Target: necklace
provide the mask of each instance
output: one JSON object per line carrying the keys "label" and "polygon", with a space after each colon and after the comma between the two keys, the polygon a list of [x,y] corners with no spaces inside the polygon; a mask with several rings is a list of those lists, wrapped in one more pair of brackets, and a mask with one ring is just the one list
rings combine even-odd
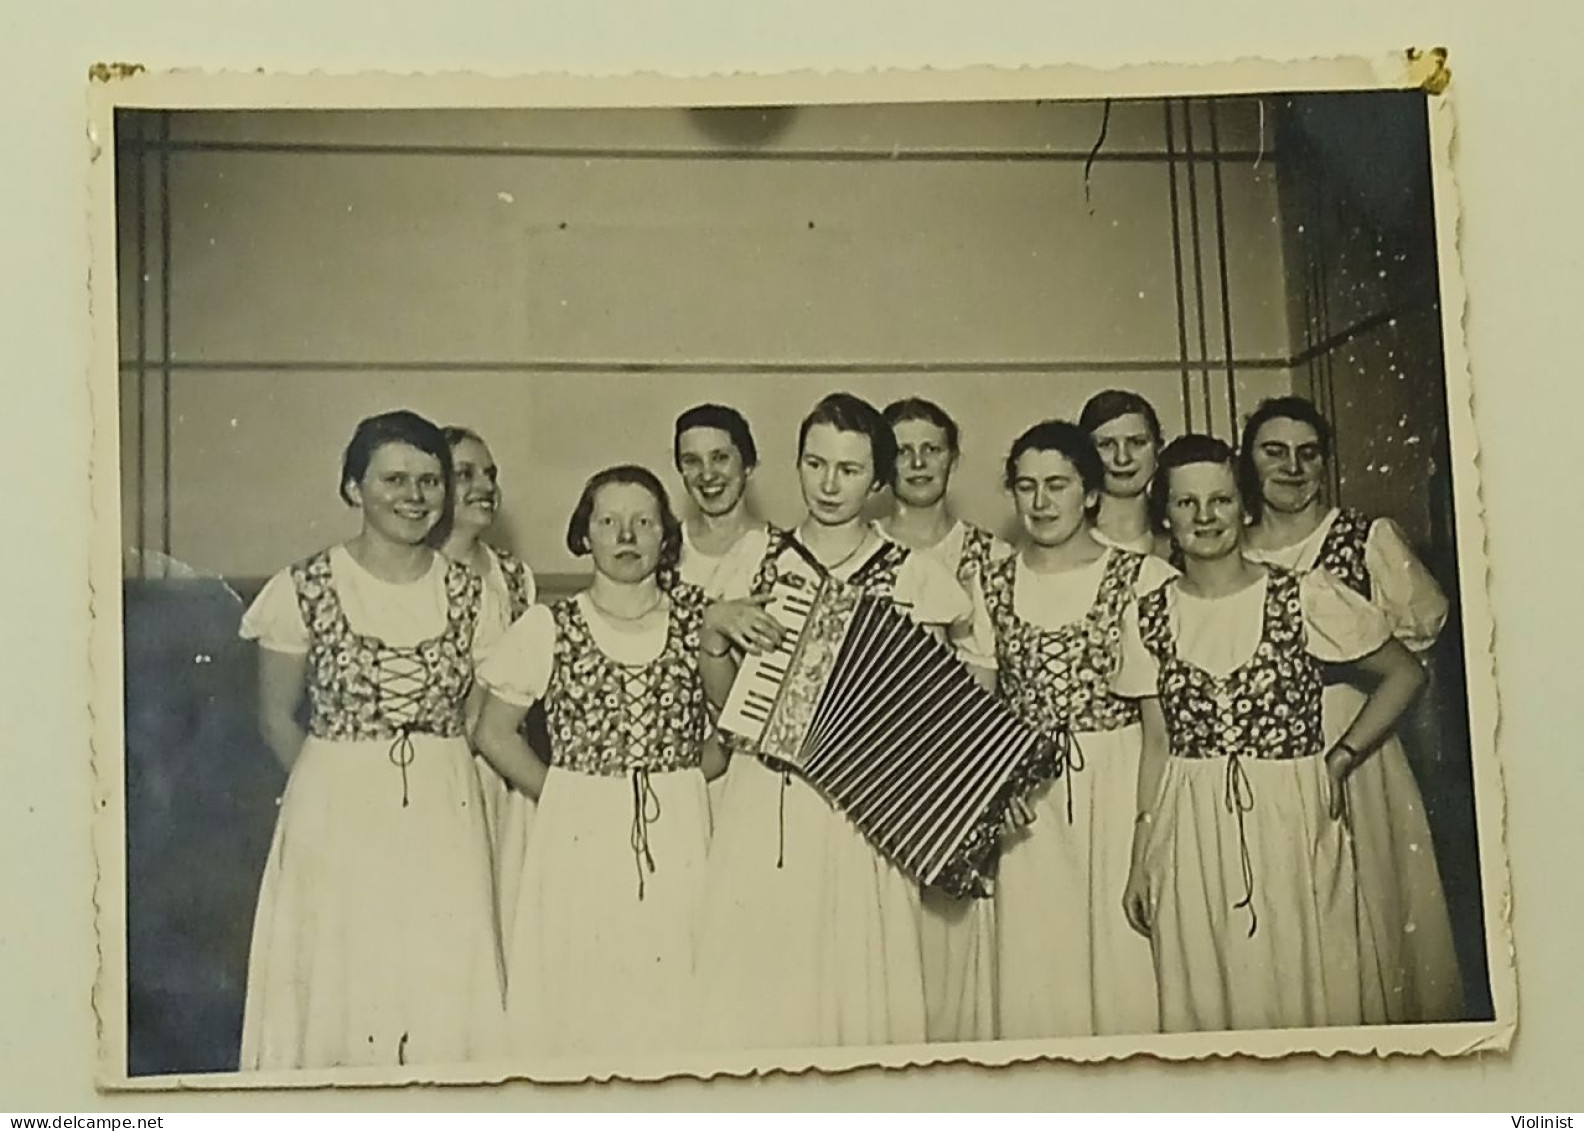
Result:
{"label": "necklace", "polygon": [[608,609],[597,600],[591,590],[587,595],[591,605],[603,615],[612,620],[628,622],[634,622],[642,620],[657,610],[664,599],[664,593],[658,593],[652,603],[646,608],[637,614],[627,615],[616,613]]}
{"label": "necklace", "polygon": [[853,559],[868,543],[868,535],[865,531],[851,550],[836,561],[828,563],[821,561],[821,565],[828,571],[834,571]]}

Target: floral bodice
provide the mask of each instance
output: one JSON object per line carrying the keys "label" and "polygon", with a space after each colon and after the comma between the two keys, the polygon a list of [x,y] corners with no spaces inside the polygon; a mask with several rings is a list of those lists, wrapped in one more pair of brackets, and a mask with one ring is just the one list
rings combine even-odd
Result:
{"label": "floral bodice", "polygon": [[532,603],[530,596],[529,573],[526,563],[514,554],[497,548],[494,552],[505,584],[510,606],[510,619],[514,621],[522,616]]}
{"label": "floral bodice", "polygon": [[309,636],[307,688],[310,706],[309,731],[316,738],[335,740],[395,740],[417,732],[453,738],[465,733],[465,703],[473,685],[472,645],[482,597],[482,580],[463,563],[448,562],[444,579],[447,609],[446,626],[439,635],[410,646],[393,646],[376,637],[356,632],[348,621],[335,587],[328,550],[293,565],[290,571],[301,614]]}
{"label": "floral bodice", "polygon": [[[845,581],[867,595],[889,599],[894,597],[898,573],[912,551],[896,542],[885,540]],[[771,528],[768,546],[755,574],[750,593],[760,597],[771,590],[780,572],[779,563],[784,552],[798,552],[794,532]]]}
{"label": "floral bodice", "polygon": [[1372,597],[1372,580],[1366,564],[1366,550],[1372,525],[1372,520],[1357,510],[1343,508],[1338,513],[1325,537],[1316,561],[1317,567],[1325,569],[1340,581],[1368,600]]}
{"label": "floral bodice", "polygon": [[1158,663],[1158,691],[1170,738],[1171,756],[1187,758],[1243,757],[1261,759],[1292,759],[1317,755],[1324,749],[1321,722],[1322,668],[1307,650],[1298,573],[1268,566],[1261,635],[1252,658],[1220,678],[1178,657],[1168,606],[1169,585],[1160,587],[1139,601],[1140,638]]}
{"label": "floral bodice", "polygon": [[661,772],[699,766],[707,721],[705,693],[695,654],[706,601],[702,589],[681,582],[671,588],[666,639],[658,656],[645,665],[626,665],[609,658],[596,644],[577,597],[558,601],[551,610],[555,626],[554,665],[545,697],[551,740],[553,765],[585,774],[619,776],[635,771]]}
{"label": "floral bodice", "polygon": [[962,546],[956,573],[960,583],[967,585],[971,577],[982,571],[990,564],[995,543],[995,537],[990,531],[972,524],[965,524]]}
{"label": "floral bodice", "polygon": [[1016,556],[982,566],[981,583],[996,638],[997,692],[1026,725],[1045,734],[1057,727],[1074,732],[1114,731],[1139,722],[1138,703],[1111,693],[1111,682],[1120,663],[1123,614],[1131,601],[1146,557],[1130,551],[1113,550],[1108,557],[1093,605],[1081,620],[1055,629],[1044,629],[1015,614]]}

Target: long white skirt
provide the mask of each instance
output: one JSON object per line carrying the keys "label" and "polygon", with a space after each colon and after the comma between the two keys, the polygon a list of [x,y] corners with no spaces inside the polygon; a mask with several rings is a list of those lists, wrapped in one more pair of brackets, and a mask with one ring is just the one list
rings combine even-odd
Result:
{"label": "long white skirt", "polygon": [[921,894],[920,947],[926,1006],[926,1035],[930,1042],[961,1042],[994,1040],[997,1034],[996,1003],[995,902],[991,899],[954,899],[935,889],[925,889]]}
{"label": "long white skirt", "polygon": [[752,757],[740,755],[732,759],[710,849],[706,904],[700,933],[698,968],[704,1041],[711,1048],[804,1048],[924,1042],[925,1004],[919,945],[919,894],[917,886],[875,852],[846,818],[837,813],[812,787],[794,775],[783,788],[783,776]]}
{"label": "long white skirt", "polygon": [[[507,1007],[512,1049],[526,1057],[575,1059],[592,1071],[620,1068],[638,1059],[694,1046],[693,938],[702,895],[708,837],[708,807],[704,777],[697,769],[650,774],[649,818],[637,829],[633,777],[595,776],[552,767],[537,806],[527,848],[507,968]],[[646,838],[647,858],[639,846]]]}
{"label": "long white skirt", "polygon": [[[1419,1023],[1458,1020],[1463,1014],[1463,986],[1447,905],[1422,794],[1400,740],[1391,736],[1349,777],[1348,796],[1368,945],[1379,955],[1384,981],[1384,1010],[1368,1019],[1371,1023]],[[1367,696],[1350,684],[1327,685],[1324,695],[1324,724],[1328,738],[1334,742],[1355,719]]]}
{"label": "long white skirt", "polygon": [[[1056,782],[1034,802],[1036,820],[1004,850],[996,886],[998,1005],[1001,1037],[1009,1039],[1158,1032],[1160,1021],[1150,943],[1130,928],[1121,909],[1131,856],[1141,739],[1139,726],[1115,731],[1075,735],[1085,768]],[[1070,790],[1073,817],[1067,816]]]}
{"label": "long white skirt", "polygon": [[490,855],[473,757],[465,740],[415,735],[404,804],[401,769],[391,762],[389,741],[335,742],[308,738],[289,778],[261,886],[249,964],[240,1064],[242,1070],[457,1063],[493,1058],[502,1052],[502,969],[494,915]]}
{"label": "long white skirt", "polygon": [[512,931],[516,920],[516,905],[521,890],[522,874],[534,812],[534,800],[509,785],[483,758],[475,758],[493,863],[497,913],[503,952],[510,953]]}
{"label": "long white skirt", "polygon": [[1256,1030],[1361,1024],[1379,1002],[1380,961],[1361,940],[1360,911],[1351,835],[1344,822],[1332,819],[1327,812],[1327,773],[1319,756],[1289,760],[1242,760],[1253,802],[1243,820],[1253,877],[1255,933],[1250,936],[1250,908],[1234,906],[1246,896],[1237,817],[1227,809],[1227,759],[1167,759],[1146,858],[1153,943],[1164,1031]]}

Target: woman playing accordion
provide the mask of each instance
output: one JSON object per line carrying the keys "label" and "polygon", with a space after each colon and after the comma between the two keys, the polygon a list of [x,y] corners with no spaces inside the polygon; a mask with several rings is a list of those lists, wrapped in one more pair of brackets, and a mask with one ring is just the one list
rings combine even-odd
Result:
{"label": "woman playing accordion", "polygon": [[[881,855],[847,818],[802,778],[741,751],[732,758],[710,852],[698,968],[705,1040],[715,1047],[804,1047],[922,1042],[925,1038],[925,1006],[919,942],[919,890],[916,882]],[[808,554],[831,576],[894,602],[919,624],[934,626],[940,634],[971,624],[971,607],[963,589],[944,566],[881,537],[864,518],[865,505],[891,481],[896,449],[891,431],[878,411],[857,397],[838,393],[823,400],[801,426],[798,472],[808,515],[796,530],[775,536],[755,574],[724,581],[725,596],[765,595],[780,569]],[[735,653],[727,644],[752,645],[766,615],[743,602],[739,622],[704,638],[702,662],[735,670]]]}

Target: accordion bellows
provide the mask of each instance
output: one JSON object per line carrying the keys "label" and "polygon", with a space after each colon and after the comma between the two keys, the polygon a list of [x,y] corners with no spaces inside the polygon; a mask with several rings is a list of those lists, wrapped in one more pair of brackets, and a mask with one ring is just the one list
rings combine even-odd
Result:
{"label": "accordion bellows", "polygon": [[988,896],[1007,813],[1015,798],[1025,796],[1059,775],[1059,737],[1035,733],[974,679],[955,652],[886,601],[835,579],[783,574],[772,593],[770,611],[789,624],[784,605],[789,602],[801,624],[780,657],[765,661],[766,672],[744,665],[722,717],[722,727],[757,742],[757,754],[768,762],[798,773],[845,815],[881,854],[915,880],[960,898]]}

